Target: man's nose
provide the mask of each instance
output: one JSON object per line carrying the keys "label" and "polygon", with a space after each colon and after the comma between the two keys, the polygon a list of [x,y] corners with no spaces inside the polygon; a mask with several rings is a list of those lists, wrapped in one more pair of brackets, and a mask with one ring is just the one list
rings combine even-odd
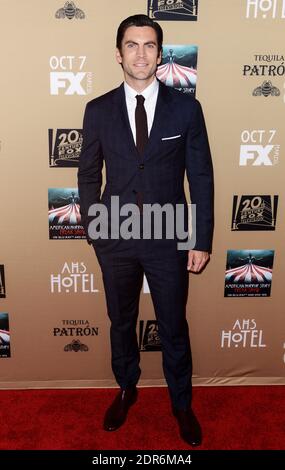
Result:
{"label": "man's nose", "polygon": [[137,50],[137,55],[140,57],[144,57],[145,55],[145,46],[143,45],[139,45],[139,46]]}

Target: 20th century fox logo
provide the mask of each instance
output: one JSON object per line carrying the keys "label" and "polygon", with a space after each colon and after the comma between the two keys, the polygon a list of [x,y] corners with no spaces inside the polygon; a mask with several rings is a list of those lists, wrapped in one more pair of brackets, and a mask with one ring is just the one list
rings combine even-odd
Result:
{"label": "20th century fox logo", "polygon": [[233,202],[232,227],[230,228],[234,231],[239,231],[244,230],[251,231],[256,230],[271,231],[275,230],[277,213],[278,199],[278,195],[241,195],[243,196],[234,195]]}
{"label": "20th century fox logo", "polygon": [[83,139],[81,129],[70,129],[63,128],[59,129],[48,129],[49,151],[49,164],[51,168],[64,167],[78,167],[79,162],[79,158],[81,151]]}
{"label": "20th century fox logo", "polygon": [[198,12],[198,0],[148,0],[148,17],[158,20],[165,20],[169,21],[173,20],[178,21],[196,21]]}
{"label": "20th century fox logo", "polygon": [[155,320],[141,320],[139,324],[139,348],[141,352],[148,351],[161,351],[161,341],[159,336],[158,327],[158,322]]}

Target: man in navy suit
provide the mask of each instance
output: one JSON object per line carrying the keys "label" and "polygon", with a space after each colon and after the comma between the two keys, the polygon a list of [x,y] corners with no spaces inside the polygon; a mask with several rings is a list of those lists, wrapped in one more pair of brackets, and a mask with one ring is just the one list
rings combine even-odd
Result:
{"label": "man in navy suit", "polygon": [[[163,35],[161,27],[145,15],[134,15],[123,21],[118,28],[116,58],[123,70],[124,82],[121,86],[89,102],[86,108],[83,127],[83,146],[80,158],[78,181],[82,219],[89,243],[93,244],[102,271],[108,311],[111,323],[112,368],[120,390],[105,415],[104,430],[115,431],[125,422],[129,408],[137,399],[137,383],[140,377],[139,352],[136,333],[139,299],[144,272],[148,281],[156,315],[162,347],[163,368],[169,391],[173,413],[177,420],[182,438],[191,445],[200,445],[202,440],[201,427],[191,407],[192,387],[191,383],[192,365],[186,310],[189,271],[197,273],[207,264],[211,249],[213,226],[213,183],[212,164],[207,135],[201,107],[197,99],[165,86],[156,79],[156,69],[161,60]],[[100,238],[94,235],[96,210],[103,204],[110,213],[112,200],[115,196],[120,212],[117,222],[124,224],[131,204],[137,209],[137,221],[141,221],[148,205],[172,205],[175,215],[178,205],[188,211],[184,190],[184,180],[185,170],[189,182],[191,203],[196,205],[196,244],[189,250],[177,249],[177,236],[170,238],[166,236],[165,222],[162,222],[162,237],[145,237],[140,226],[134,237],[126,236],[126,230],[119,232],[108,225],[105,234]],[[103,161],[106,167],[106,185],[101,196]],[[111,226],[114,220],[108,215]],[[151,227],[151,235],[157,227]]]}

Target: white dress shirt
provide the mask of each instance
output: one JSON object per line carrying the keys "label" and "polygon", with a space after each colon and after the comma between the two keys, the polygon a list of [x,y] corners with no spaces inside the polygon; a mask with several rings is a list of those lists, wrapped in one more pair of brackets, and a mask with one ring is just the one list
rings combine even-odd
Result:
{"label": "white dress shirt", "polygon": [[144,104],[147,116],[148,132],[149,136],[153,123],[154,117],[159,88],[159,81],[155,78],[151,84],[141,93],[139,93],[136,91],[125,82],[124,83],[124,87],[126,99],[126,103],[129,120],[134,140],[136,143],[136,136],[135,113],[136,106],[137,104],[136,95],[141,94],[145,99]]}

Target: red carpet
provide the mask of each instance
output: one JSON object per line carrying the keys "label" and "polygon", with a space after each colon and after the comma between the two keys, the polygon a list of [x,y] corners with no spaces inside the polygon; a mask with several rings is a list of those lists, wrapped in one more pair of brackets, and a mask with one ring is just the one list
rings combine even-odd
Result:
{"label": "red carpet", "polygon": [[[128,419],[124,426],[116,432],[109,433],[102,431],[102,422],[105,410],[117,392],[113,389],[46,390],[0,391],[1,408],[0,450],[18,449],[89,450],[125,449],[150,450],[190,449],[180,440],[175,420],[171,414],[167,389],[163,388],[141,388],[137,402],[130,410]],[[204,442],[200,449],[285,449],[285,386],[256,386],[254,387],[194,387],[193,407],[201,423],[204,433]]]}

